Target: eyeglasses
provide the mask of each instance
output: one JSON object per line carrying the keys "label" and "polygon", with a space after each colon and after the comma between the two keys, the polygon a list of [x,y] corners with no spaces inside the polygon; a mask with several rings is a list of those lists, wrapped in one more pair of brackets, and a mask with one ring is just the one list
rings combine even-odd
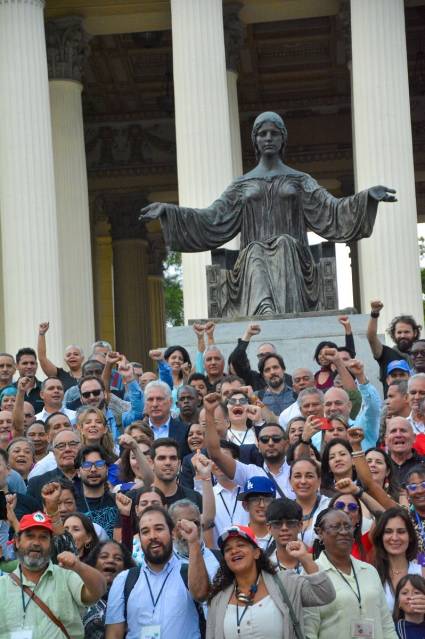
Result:
{"label": "eyeglasses", "polygon": [[274,497],[270,495],[250,495],[252,496],[247,496],[247,502],[253,505],[259,505],[262,501],[264,505],[269,505],[274,499]]}
{"label": "eyeglasses", "polygon": [[106,461],[104,460],[98,460],[94,462],[87,461],[83,461],[81,464],[81,468],[85,470],[89,470],[94,467],[100,469],[100,468],[104,468],[106,465]]}
{"label": "eyeglasses", "polygon": [[245,405],[249,404],[249,400],[245,397],[238,398],[232,397],[227,400],[227,403],[232,406],[239,405]]}
{"label": "eyeglasses", "polygon": [[414,492],[419,488],[425,489],[425,481],[423,481],[419,483],[414,483],[406,484],[406,487],[409,492]]}
{"label": "eyeglasses", "polygon": [[345,532],[352,533],[353,531],[353,527],[351,524],[345,523],[341,523],[337,524],[329,524],[324,530],[332,534],[336,534],[340,532]]}
{"label": "eyeglasses", "polygon": [[269,436],[263,435],[259,437],[259,441],[264,444],[266,444],[270,441],[274,442],[272,443],[277,443],[281,442],[284,438],[284,436],[282,435],[273,435]]}
{"label": "eyeglasses", "polygon": [[79,446],[81,442],[77,441],[70,441],[68,442],[64,442],[54,445],[54,449],[59,450],[64,450],[67,448],[75,448]]}
{"label": "eyeglasses", "polygon": [[99,397],[102,392],[101,388],[96,390],[89,391],[83,392],[81,392],[81,396],[86,399],[87,399],[92,396],[97,397]]}
{"label": "eyeglasses", "polygon": [[335,502],[334,503],[334,508],[338,510],[343,510],[347,509],[349,512],[353,512],[358,511],[359,507],[357,503],[353,502],[346,504],[345,502],[341,501],[337,501]]}
{"label": "eyeglasses", "polygon": [[281,529],[283,525],[288,529],[293,530],[299,527],[300,521],[296,519],[284,519],[280,520],[275,520],[267,522],[269,523],[269,524],[273,530],[279,530]]}

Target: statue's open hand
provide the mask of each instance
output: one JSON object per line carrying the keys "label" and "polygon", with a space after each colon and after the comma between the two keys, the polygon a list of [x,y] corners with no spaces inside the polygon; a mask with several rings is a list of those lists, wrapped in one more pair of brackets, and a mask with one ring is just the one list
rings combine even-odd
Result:
{"label": "statue's open hand", "polygon": [[390,202],[395,202],[398,200],[395,196],[396,190],[382,185],[371,187],[368,191],[369,196],[377,201]]}
{"label": "statue's open hand", "polygon": [[139,217],[139,221],[145,222],[150,220],[159,218],[165,210],[165,204],[156,202],[148,205],[141,209],[141,214]]}

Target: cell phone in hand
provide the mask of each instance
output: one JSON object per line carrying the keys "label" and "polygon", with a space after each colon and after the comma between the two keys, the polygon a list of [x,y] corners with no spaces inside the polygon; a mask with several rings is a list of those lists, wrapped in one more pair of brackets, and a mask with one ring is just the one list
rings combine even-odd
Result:
{"label": "cell phone in hand", "polygon": [[320,429],[323,430],[330,430],[331,426],[330,420],[326,418],[322,417],[324,418],[318,418],[318,419],[320,422]]}

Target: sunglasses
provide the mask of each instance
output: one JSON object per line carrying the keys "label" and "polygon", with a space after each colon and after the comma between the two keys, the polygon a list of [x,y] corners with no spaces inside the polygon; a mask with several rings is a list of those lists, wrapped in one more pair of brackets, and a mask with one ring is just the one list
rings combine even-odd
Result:
{"label": "sunglasses", "polygon": [[227,403],[232,406],[239,405],[245,405],[249,404],[249,400],[245,397],[237,398],[232,397],[228,399]]}
{"label": "sunglasses", "polygon": [[259,505],[262,501],[264,505],[268,505],[274,500],[274,496],[264,495],[254,495],[250,496],[247,496],[247,502],[254,505]]}
{"label": "sunglasses", "polygon": [[270,521],[268,522],[272,529],[275,530],[280,530],[284,524],[286,528],[294,530],[293,529],[297,528],[300,524],[300,521],[296,519],[283,519],[281,520],[276,520]]}
{"label": "sunglasses", "polygon": [[100,468],[104,468],[106,465],[106,461],[104,460],[98,460],[94,462],[86,461],[85,461],[81,463],[81,468],[85,470],[89,470],[94,467],[100,469]]}
{"label": "sunglasses", "polygon": [[272,443],[277,443],[281,442],[284,438],[284,436],[282,435],[273,435],[269,436],[263,435],[259,437],[259,441],[264,444],[266,444],[270,441],[274,442]]}
{"label": "sunglasses", "polygon": [[406,484],[406,487],[409,492],[414,492],[419,488],[425,489],[425,481],[423,481],[421,482],[416,484],[414,483]]}
{"label": "sunglasses", "polygon": [[89,391],[83,392],[81,392],[81,396],[86,399],[87,399],[92,396],[97,397],[99,397],[102,392],[101,388],[96,390]]}
{"label": "sunglasses", "polygon": [[358,511],[359,508],[357,503],[352,502],[347,504],[345,502],[341,501],[336,501],[334,504],[334,508],[340,510],[344,510],[346,509],[346,507],[349,512],[353,512]]}

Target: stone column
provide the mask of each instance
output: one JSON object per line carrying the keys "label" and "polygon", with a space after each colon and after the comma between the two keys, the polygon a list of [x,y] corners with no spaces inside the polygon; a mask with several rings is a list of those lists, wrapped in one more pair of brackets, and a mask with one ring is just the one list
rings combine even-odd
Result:
{"label": "stone column", "polygon": [[149,267],[147,280],[149,307],[150,348],[155,348],[165,346],[166,342],[166,336],[165,327],[166,323],[165,314],[164,282],[163,273],[163,264],[166,254],[162,233],[149,233],[148,237],[149,245]]}
{"label": "stone column", "polygon": [[[179,197],[179,203],[184,206],[204,207],[213,202],[233,179],[231,134],[230,129],[224,41],[222,0],[171,0],[173,47],[174,85]],[[205,266],[211,262],[210,253],[183,254],[183,263],[185,319],[207,317],[207,295]]]}
{"label": "stone column", "polygon": [[114,306],[113,293],[113,261],[112,242],[110,230],[110,225],[104,217],[98,214],[97,207],[100,203],[102,207],[102,195],[99,200],[93,204],[95,214],[93,217],[99,217],[95,221],[95,235],[93,243],[93,259],[94,265],[93,272],[96,339],[103,339],[109,342],[115,347]]}
{"label": "stone column", "polygon": [[35,345],[38,322],[48,319],[52,325],[49,334],[49,357],[59,364],[63,357],[60,278],[57,239],[56,208],[48,79],[43,12],[44,4],[43,0],[0,0],[0,177],[1,229],[5,330],[5,348],[13,354],[21,346]]}
{"label": "stone column", "polygon": [[[137,197],[114,196],[114,212],[110,216],[112,235],[113,265],[114,306],[116,347],[118,351],[123,353],[131,360],[137,360],[146,365],[147,359],[147,354],[150,344],[149,324],[150,316],[147,277],[148,273],[148,244],[143,226],[138,221],[140,202],[144,202],[139,193]],[[112,200],[107,206],[112,207]]]}
{"label": "stone column", "polygon": [[353,119],[356,191],[379,184],[397,189],[397,204],[380,204],[377,219],[372,237],[359,242],[359,266],[362,312],[368,312],[370,299],[380,298],[385,304],[380,325],[383,329],[396,314],[411,313],[421,324],[423,319],[422,298],[420,283],[414,172],[408,81],[408,73],[403,0],[357,0],[351,3]]}
{"label": "stone column", "polygon": [[82,18],[71,17],[47,21],[46,34],[50,85],[50,96],[57,210],[58,240],[60,259],[60,282],[63,293],[62,306],[63,335],[66,343],[79,343],[86,351],[94,340],[94,319],[89,207],[86,163],[81,95],[83,87],[81,83],[82,69],[88,50],[87,37],[82,27]]}
{"label": "stone column", "polygon": [[[232,2],[223,5],[224,19],[224,29],[226,64],[227,72],[226,72],[228,96],[232,162],[232,171],[233,179],[243,175],[242,152],[237,85],[238,77],[238,68],[240,61],[240,51],[245,35],[244,23],[240,20],[239,13],[243,6],[243,2]],[[239,235],[226,244],[225,247],[234,250],[239,250],[240,246],[240,237]]]}

